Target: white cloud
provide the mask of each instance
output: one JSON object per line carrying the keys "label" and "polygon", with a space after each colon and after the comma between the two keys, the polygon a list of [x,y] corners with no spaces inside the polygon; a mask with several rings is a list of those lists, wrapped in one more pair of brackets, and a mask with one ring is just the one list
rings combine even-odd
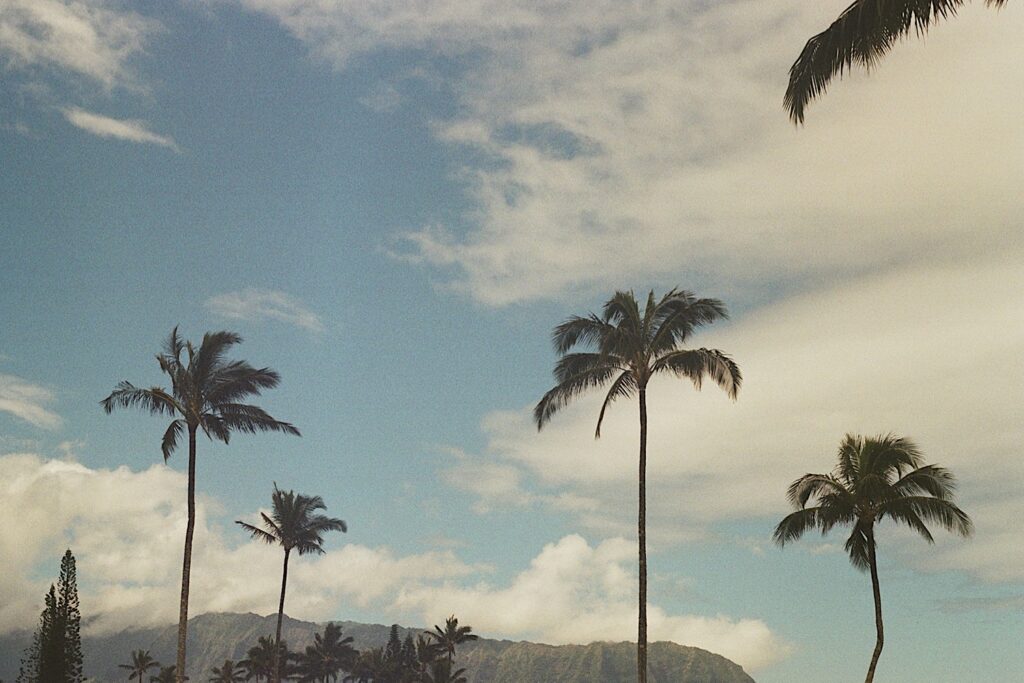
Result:
{"label": "white cloud", "polygon": [[[554,644],[634,640],[636,619],[635,544],[620,538],[608,539],[592,548],[580,535],[570,535],[544,547],[528,568],[516,576],[508,587],[495,587],[483,582],[469,588],[450,582],[443,585],[417,586],[404,588],[396,601],[399,606],[417,609],[425,615],[453,612],[480,632],[492,632]],[[649,609],[649,636],[652,641],[667,640],[704,648],[723,655],[750,670],[762,668],[785,657],[790,650],[761,620],[669,615],[654,604]]]}
{"label": "white cloud", "polygon": [[225,293],[211,297],[205,303],[207,309],[226,318],[256,321],[269,318],[295,325],[313,332],[323,332],[323,324],[320,317],[295,298],[279,291],[248,288],[240,291]]}
{"label": "white cloud", "polygon": [[434,122],[440,140],[474,150],[489,162],[464,168],[462,178],[473,206],[467,234],[437,225],[406,235],[405,257],[454,274],[451,285],[486,303],[498,304],[619,286],[638,277],[707,282],[750,291],[762,288],[766,278],[792,283],[810,276],[850,276],[898,263],[919,262],[938,253],[999,251],[1018,239],[1023,200],[1015,182],[1024,172],[1020,69],[1024,45],[1018,38],[1024,9],[1014,4],[997,13],[976,4],[920,39],[901,44],[869,78],[857,71],[811,107],[808,127],[794,131],[780,107],[787,69],[808,37],[828,24],[843,7],[797,0],[716,2],[537,2],[528,5],[469,0],[322,3],[303,0],[243,0],[241,4],[274,17],[319,56],[345,69],[355,57],[378,50],[409,49],[463,57],[459,80],[449,84],[460,104],[455,119]]}
{"label": "white cloud", "polygon": [[65,118],[73,125],[94,135],[106,138],[113,138],[138,143],[148,143],[166,147],[176,151],[181,151],[173,139],[150,131],[146,126],[145,122],[134,120],[120,120],[85,111],[78,108],[70,108],[63,111]]}
{"label": "white cloud", "polygon": [[[712,384],[697,394],[688,383],[667,378],[652,385],[649,394],[649,525],[697,536],[728,520],[778,519],[787,512],[784,493],[790,482],[805,472],[830,472],[837,445],[845,432],[873,434],[891,431],[917,439],[928,460],[949,467],[962,482],[961,506],[976,517],[977,531],[973,539],[942,538],[937,548],[912,545],[902,559],[919,567],[961,569],[986,580],[1024,580],[1024,540],[1018,522],[1024,512],[1022,459],[1024,387],[1015,365],[1024,352],[1024,274],[1015,255],[996,261],[897,270],[828,290],[802,295],[746,316],[729,327],[704,332],[694,343],[723,349],[733,355],[744,373],[744,387],[734,405]],[[517,476],[502,469],[505,479],[535,482],[547,496],[559,491],[603,501],[598,511],[573,512],[578,522],[605,533],[624,534],[633,522],[638,432],[635,402],[620,402],[609,409],[599,442],[592,435],[602,396],[596,392],[560,414],[538,435],[528,409],[492,413],[482,425],[489,442],[484,455],[464,460],[479,470],[481,462],[522,470]],[[447,479],[462,481],[457,461]],[[670,536],[653,536],[652,543],[667,542]]]}
{"label": "white cloud", "polygon": [[128,67],[129,60],[143,50],[146,38],[160,28],[157,22],[120,8],[117,4],[100,0],[85,2],[70,0],[1,0],[0,5],[0,57],[10,66],[21,69],[37,67],[53,68],[86,77],[108,89],[117,86],[134,86],[135,80]]}
{"label": "white cloud", "polygon": [[54,399],[53,393],[49,390],[12,375],[0,374],[0,411],[8,413],[37,427],[48,429],[58,429],[62,423],[61,417],[47,408],[48,404],[52,403]]}
{"label": "white cloud", "polygon": [[[172,624],[177,614],[181,546],[185,522],[186,476],[159,463],[139,473],[122,466],[114,470],[92,469],[74,462],[42,459],[29,453],[0,456],[0,495],[10,509],[19,510],[19,524],[6,525],[0,533],[0,632],[34,624],[46,582],[32,577],[51,575],[65,547],[71,547],[78,561],[81,603],[92,632],[112,632],[130,625]],[[336,618],[353,605],[396,619],[410,617],[429,624],[454,611],[479,632],[501,637],[529,637],[555,643],[632,638],[635,580],[632,570],[636,547],[622,539],[609,539],[592,548],[580,536],[570,535],[547,547],[506,587],[486,584],[490,566],[464,563],[450,549],[401,556],[386,548],[347,544],[322,556],[295,558],[289,568],[288,614],[313,621]],[[192,615],[212,611],[272,612],[278,601],[281,550],[254,542],[243,542],[237,528],[229,535],[211,516],[218,503],[202,496],[198,500],[190,602]],[[670,639],[711,649],[754,669],[784,656],[787,649],[761,620],[673,615],[653,604],[650,611],[651,639]]]}

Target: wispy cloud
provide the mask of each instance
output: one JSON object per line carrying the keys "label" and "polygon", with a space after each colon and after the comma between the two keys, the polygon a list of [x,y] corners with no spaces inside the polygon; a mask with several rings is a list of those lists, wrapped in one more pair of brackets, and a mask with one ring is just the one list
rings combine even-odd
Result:
{"label": "wispy cloud", "polygon": [[45,67],[87,78],[107,89],[117,86],[135,86],[135,80],[128,67],[128,61],[143,50],[146,38],[161,27],[157,22],[104,1],[86,2],[75,0],[4,0],[0,5],[0,57],[11,68],[32,68]]}
{"label": "wispy cloud", "polygon": [[211,297],[205,303],[206,308],[216,314],[232,319],[255,321],[266,319],[276,320],[294,325],[313,332],[322,332],[324,328],[321,318],[297,299],[280,291],[249,288],[241,291],[225,293]]}
{"label": "wispy cloud", "polygon": [[999,250],[1014,241],[1024,201],[1014,182],[1024,174],[1018,66],[1024,58],[1024,42],[1017,36],[1024,8],[1013,3],[998,14],[976,4],[929,33],[928,41],[903,42],[869,78],[858,70],[813,106],[807,128],[794,131],[780,107],[788,68],[807,38],[833,19],[838,7],[801,0],[710,2],[692,0],[496,3],[485,0],[426,0],[412,10],[404,0],[338,4],[271,0],[241,0],[243,4],[274,17],[319,56],[344,69],[360,54],[407,48],[460,58],[465,68],[448,86],[460,103],[456,117],[433,122],[441,142],[477,152],[460,177],[473,206],[469,230],[432,226],[406,234],[404,256],[445,274],[446,284],[492,305],[606,289],[640,279],[699,280],[726,287],[761,291],[767,278],[790,286],[815,276],[856,276],[894,262],[919,262],[937,252]]}
{"label": "wispy cloud", "polygon": [[61,417],[45,407],[54,401],[54,395],[50,390],[12,375],[0,374],[0,411],[6,412],[35,426],[46,429],[58,429],[62,424]]}
{"label": "wispy cloud", "polygon": [[116,119],[93,113],[77,108],[68,108],[63,111],[65,118],[73,125],[92,134],[106,138],[113,138],[136,143],[145,143],[159,145],[180,153],[180,149],[173,139],[150,131],[144,121]]}

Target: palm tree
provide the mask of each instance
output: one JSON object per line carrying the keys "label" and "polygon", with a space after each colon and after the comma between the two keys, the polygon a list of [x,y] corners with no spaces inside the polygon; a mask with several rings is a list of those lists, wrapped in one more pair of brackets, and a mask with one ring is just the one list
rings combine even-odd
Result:
{"label": "palm tree", "polygon": [[[955,14],[966,0],[854,0],[827,29],[809,40],[790,69],[784,104],[792,120],[798,124],[804,121],[806,107],[810,100],[823,93],[833,76],[840,75],[857,63],[869,68],[875,65],[897,42],[913,30],[922,35],[935,22]],[[987,6],[1002,7],[1007,0],[984,0]]]}
{"label": "palm tree", "polygon": [[[816,527],[824,534],[837,525],[853,526],[845,547],[854,568],[870,571],[873,592],[876,628],[876,642],[865,681],[871,683],[884,642],[881,603],[876,557],[875,524],[887,518],[910,527],[931,544],[934,540],[925,522],[934,523],[963,536],[971,534],[972,524],[967,514],[953,503],[955,480],[947,470],[935,465],[922,465],[922,455],[911,440],[888,435],[866,438],[847,434],[838,450],[838,462],[832,474],[807,474],[793,482],[788,491],[788,499],[796,510],[781,521],[774,531],[774,541],[782,546],[801,537],[805,531]],[[806,507],[813,498],[816,506]]]}
{"label": "palm tree", "polygon": [[275,648],[275,640],[265,636],[260,636],[256,645],[250,648],[245,659],[241,661],[240,665],[246,668],[250,676],[259,681],[262,677],[269,681],[275,672],[275,649],[277,650],[276,655],[282,661],[287,660],[287,649],[285,643],[280,643],[279,647]]}
{"label": "palm tree", "polygon": [[131,653],[131,663],[117,665],[121,668],[129,671],[128,680],[130,681],[134,678],[138,678],[140,683],[144,680],[144,677],[150,669],[159,668],[160,664],[151,657],[148,650],[136,650]]}
{"label": "palm tree", "polygon": [[323,633],[314,634],[314,644],[306,647],[305,652],[296,656],[296,672],[299,676],[299,681],[303,683],[311,683],[315,681],[336,681],[342,669],[352,669],[359,653],[351,646],[353,637],[342,637],[342,628],[334,623],[328,623]]}
{"label": "palm tree", "polygon": [[350,673],[343,679],[348,683],[372,683],[381,678],[386,674],[388,663],[385,659],[383,648],[379,647],[360,652],[353,662]]}
{"label": "palm tree", "polygon": [[[336,530],[347,532],[347,526],[343,520],[317,514],[316,510],[326,510],[326,506],[321,496],[307,496],[290,491],[282,492],[275,483],[272,498],[272,511],[270,516],[261,512],[264,528],[260,528],[242,521],[235,522],[251,533],[251,537],[272,544],[279,544],[284,550],[283,570],[275,642],[280,643],[287,579],[289,557],[292,550],[297,551],[300,556],[311,553],[324,554],[322,534]],[[281,680],[278,668],[279,656],[275,661],[274,676],[276,681]]]}
{"label": "palm tree", "polygon": [[209,683],[242,683],[247,680],[242,668],[237,666],[232,660],[225,660],[224,664],[219,668],[213,667],[211,671],[212,676],[208,679]]}
{"label": "palm tree", "polygon": [[426,631],[426,635],[433,639],[438,650],[447,654],[447,663],[451,665],[457,645],[478,640],[478,636],[472,633],[472,626],[459,626],[457,618],[453,615],[446,619],[444,630],[436,624],[434,632]]}
{"label": "palm tree", "polygon": [[[740,370],[728,356],[718,350],[681,348],[698,327],[728,317],[723,304],[715,299],[696,298],[689,291],[673,289],[657,301],[651,291],[642,314],[633,292],[617,292],[604,306],[602,315],[573,316],[555,328],[552,338],[556,352],[560,355],[554,370],[557,385],[545,394],[533,412],[537,426],[540,430],[557,411],[588,390],[611,384],[598,416],[595,438],[599,438],[605,411],[615,399],[638,395],[640,424],[638,540],[639,548],[639,601],[637,658],[638,682],[645,683],[647,671],[647,619],[646,500],[647,412],[646,393],[649,380],[658,373],[669,373],[691,380],[698,391],[705,377],[711,377],[734,401],[742,380]],[[576,347],[590,348],[594,351],[571,352]]]}
{"label": "palm tree", "polygon": [[[161,667],[159,673],[155,676],[150,677],[150,683],[175,683],[176,677],[176,666],[174,665],[165,667]],[[190,678],[185,675],[186,682]]]}
{"label": "palm tree", "polygon": [[[165,462],[176,448],[183,433],[187,431],[189,452],[188,475],[188,517],[183,555],[182,585],[180,601],[176,669],[179,683],[184,680],[191,556],[195,517],[195,478],[197,433],[201,430],[208,438],[228,443],[232,432],[254,433],[264,431],[276,431],[299,435],[299,431],[292,425],[275,419],[258,407],[237,402],[249,396],[258,396],[262,390],[276,387],[280,380],[279,375],[269,368],[254,368],[244,361],[230,361],[225,358],[226,351],[242,341],[237,334],[224,331],[205,334],[199,349],[181,339],[175,326],[157,358],[161,370],[170,377],[171,391],[157,387],[143,389],[123,380],[101,404],[108,414],[118,407],[137,407],[154,414],[174,417],[163,436],[161,447]],[[187,360],[181,357],[187,351]]]}

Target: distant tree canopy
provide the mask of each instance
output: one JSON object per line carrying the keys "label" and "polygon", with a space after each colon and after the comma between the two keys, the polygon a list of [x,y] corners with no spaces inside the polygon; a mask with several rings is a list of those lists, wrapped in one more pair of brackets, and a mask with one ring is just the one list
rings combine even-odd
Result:
{"label": "distant tree canopy", "polygon": [[41,614],[39,626],[21,662],[17,683],[81,683],[83,679],[83,666],[80,635],[80,623],[81,619],[77,589],[75,559],[69,548],[62,559],[57,586],[52,584],[44,600],[45,607]]}

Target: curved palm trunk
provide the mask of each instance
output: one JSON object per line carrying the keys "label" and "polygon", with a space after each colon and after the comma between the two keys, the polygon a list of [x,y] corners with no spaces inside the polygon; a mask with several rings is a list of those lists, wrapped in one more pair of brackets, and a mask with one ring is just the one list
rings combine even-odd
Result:
{"label": "curved palm trunk", "polygon": [[276,629],[273,658],[273,663],[274,679],[275,683],[280,683],[281,678],[280,673],[280,649],[283,613],[285,598],[289,557],[290,553],[290,548],[286,548],[284,558],[281,591]]}
{"label": "curved palm trunk", "polygon": [[646,390],[642,387],[639,392],[640,428],[639,476],[638,544],[639,548],[639,612],[638,623],[637,668],[638,683],[646,683],[647,677],[647,613],[646,609],[647,595],[646,520],[646,466],[647,420]]}
{"label": "curved palm trunk", "polygon": [[182,581],[179,615],[176,668],[175,673],[177,683],[184,683],[185,679],[186,659],[186,643],[188,612],[188,602],[190,579],[190,569],[195,517],[196,427],[189,424],[188,502],[188,515],[183,558]]}
{"label": "curved palm trunk", "polygon": [[880,590],[877,568],[873,531],[868,531],[868,550],[874,602],[876,629],[876,643],[866,678],[864,683],[872,683],[877,663],[883,648],[884,640]]}

